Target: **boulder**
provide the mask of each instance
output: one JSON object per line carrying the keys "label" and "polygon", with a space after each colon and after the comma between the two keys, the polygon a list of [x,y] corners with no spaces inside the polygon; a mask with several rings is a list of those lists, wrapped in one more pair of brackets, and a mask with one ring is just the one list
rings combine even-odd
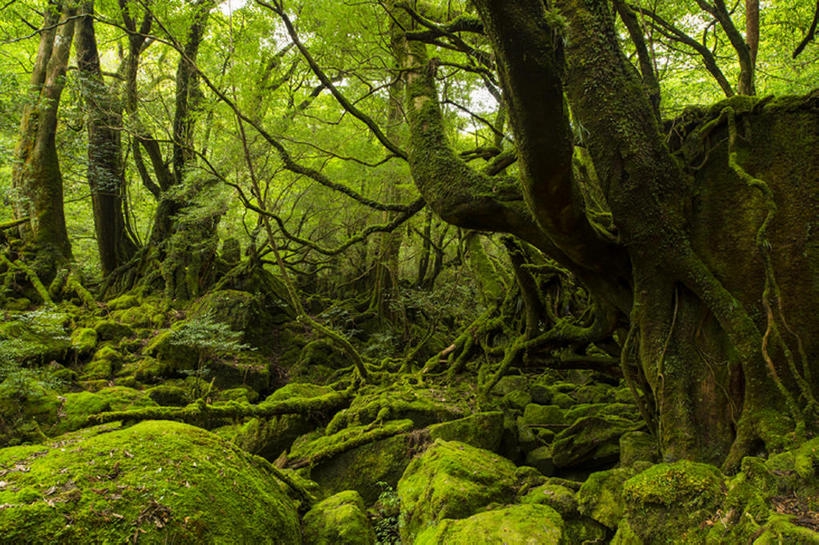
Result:
{"label": "boulder", "polygon": [[562,431],[556,436],[552,445],[555,465],[560,468],[571,467],[599,467],[618,462],[619,456],[619,437],[634,427],[634,423],[628,420],[613,416],[590,416],[576,420],[569,428]]}
{"label": "boulder", "polygon": [[461,520],[444,519],[421,533],[414,542],[414,545],[558,545],[564,544],[564,523],[559,514],[548,506],[535,504],[516,505],[477,514]]}
{"label": "boulder", "polygon": [[375,533],[367,516],[363,498],[355,491],[343,491],[324,500],[312,507],[303,517],[302,532],[304,545],[375,545]]}
{"label": "boulder", "polygon": [[638,461],[655,462],[659,461],[659,452],[656,440],[648,433],[640,431],[625,432],[619,439],[620,461],[620,466],[628,466],[633,464]]}
{"label": "boulder", "polygon": [[262,349],[271,349],[270,340],[276,326],[290,319],[284,309],[272,306],[264,298],[245,291],[233,290],[218,290],[207,293],[192,309],[191,318],[212,320],[227,325],[231,330],[243,333],[241,341]]}
{"label": "boulder", "polygon": [[512,462],[493,453],[460,442],[436,440],[422,455],[412,460],[398,483],[397,490],[401,505],[401,539],[407,544],[419,532],[445,518],[466,518],[492,503],[508,503],[515,496],[517,481],[516,468]]}
{"label": "boulder", "polygon": [[583,484],[577,494],[578,506],[578,512],[602,524],[612,530],[616,530],[624,514],[624,505],[622,495],[623,483],[638,472],[631,468],[617,468],[609,470],[592,473]]}
{"label": "boulder", "polygon": [[117,342],[124,338],[133,336],[135,331],[128,325],[111,320],[102,320],[93,325],[98,335],[99,340],[104,341],[112,341]]}
{"label": "boulder", "polygon": [[458,440],[474,447],[497,452],[500,448],[504,430],[504,414],[499,411],[478,413],[464,418],[432,425],[428,427],[429,438],[433,441],[437,439],[448,441]]}
{"label": "boulder", "polygon": [[624,483],[622,495],[625,506],[625,515],[631,529],[646,545],[659,545],[671,542],[692,543],[701,542],[708,530],[708,522],[716,516],[725,498],[724,478],[718,469],[710,465],[682,460],[678,462],[657,464],[629,479]]}
{"label": "boulder", "polygon": [[0,534],[6,542],[20,544],[63,543],[170,543],[185,544],[208,543],[251,543],[285,545],[298,545],[302,543],[296,502],[288,496],[282,484],[254,457],[196,427],[168,421],[145,421],[123,430],[110,425],[82,430],[44,444],[0,449],[0,466],[6,469],[0,494]]}
{"label": "boulder", "polygon": [[95,329],[89,328],[78,328],[71,333],[71,346],[78,355],[82,357],[88,356],[93,352],[97,345],[98,339],[98,335]]}

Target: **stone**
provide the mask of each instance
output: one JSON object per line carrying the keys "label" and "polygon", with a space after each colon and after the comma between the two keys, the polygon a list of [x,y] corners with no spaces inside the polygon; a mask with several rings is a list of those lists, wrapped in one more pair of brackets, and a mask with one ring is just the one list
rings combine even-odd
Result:
{"label": "stone", "polygon": [[461,520],[445,519],[422,532],[414,542],[414,545],[559,545],[564,543],[564,524],[559,514],[548,506],[533,504],[510,506],[477,514]]}
{"label": "stone", "polygon": [[313,506],[303,517],[302,532],[304,545],[375,545],[375,533],[367,516],[363,498],[355,491],[343,491],[328,498]]}

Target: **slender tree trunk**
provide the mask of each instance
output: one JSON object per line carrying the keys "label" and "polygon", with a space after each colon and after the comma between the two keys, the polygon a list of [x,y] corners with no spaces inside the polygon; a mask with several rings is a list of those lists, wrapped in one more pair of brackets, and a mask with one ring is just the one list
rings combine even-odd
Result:
{"label": "slender tree trunk", "polygon": [[50,2],[46,13],[37,56],[32,73],[29,101],[24,110],[21,123],[13,173],[13,185],[17,198],[15,209],[17,217],[29,217],[30,221],[19,229],[23,238],[33,246],[36,256],[33,268],[45,280],[52,278],[60,264],[71,259],[71,249],[67,234],[63,204],[63,188],[55,137],[58,121],[59,102],[65,83],[65,75],[74,31],[73,8],[62,8],[60,3]]}
{"label": "slender tree trunk", "polygon": [[137,250],[137,245],[126,229],[123,207],[124,183],[121,148],[121,134],[122,120],[120,103],[103,81],[93,22],[94,2],[85,2],[81,9],[84,16],[77,21],[76,51],[82,92],[85,103],[88,137],[88,180],[91,191],[95,227],[102,271],[105,276],[131,259]]}

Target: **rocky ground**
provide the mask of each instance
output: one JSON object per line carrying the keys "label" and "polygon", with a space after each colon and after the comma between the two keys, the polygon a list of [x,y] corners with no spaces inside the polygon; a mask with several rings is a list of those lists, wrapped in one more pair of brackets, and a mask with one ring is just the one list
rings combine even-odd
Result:
{"label": "rocky ground", "polygon": [[288,312],[246,292],[226,290],[211,293],[190,308],[175,308],[160,299],[129,294],[90,309],[67,304],[31,311],[24,300],[7,306],[0,327],[0,482],[0,543],[270,543],[286,545],[463,544],[621,544],[819,544],[819,438],[787,452],[744,459],[739,474],[725,476],[713,465],[661,459],[626,386],[583,370],[506,376],[488,397],[478,395],[468,373],[451,383],[444,377],[382,373],[363,386],[351,381],[350,362],[294,322]]}

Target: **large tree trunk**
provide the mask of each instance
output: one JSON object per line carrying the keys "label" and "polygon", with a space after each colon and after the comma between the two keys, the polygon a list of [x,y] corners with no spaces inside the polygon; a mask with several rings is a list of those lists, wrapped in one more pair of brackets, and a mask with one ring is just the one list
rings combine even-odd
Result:
{"label": "large tree trunk", "polygon": [[103,275],[107,275],[132,258],[138,247],[126,228],[123,205],[124,189],[124,172],[122,163],[121,142],[122,119],[120,102],[103,81],[93,22],[93,1],[83,3],[82,10],[83,17],[77,21],[76,53],[82,91],[85,104],[88,139],[88,180],[91,191],[96,235]]}
{"label": "large tree trunk", "polygon": [[[688,136],[672,154],[641,80],[621,51],[613,17],[606,0],[560,0],[549,4],[559,17],[539,0],[474,0],[497,59],[518,151],[524,196],[540,228],[533,231],[512,198],[492,194],[484,180],[457,162],[444,139],[434,85],[434,63],[427,60],[423,44],[410,42],[404,50],[408,116],[412,135],[409,161],[416,184],[432,208],[450,223],[517,234],[577,274],[597,299],[606,300],[627,314],[632,328],[623,345],[624,370],[635,360],[647,386],[639,399],[666,456],[705,460],[736,468],[742,456],[764,449],[774,450],[804,436],[805,427],[816,419],[816,367],[819,289],[816,283],[817,246],[810,239],[817,218],[816,157],[816,100],[766,105],[743,96],[722,105],[682,129]],[[575,124],[583,126],[584,141],[615,222],[621,245],[606,243],[587,224],[570,167],[572,149],[564,92]],[[622,292],[629,293],[630,304],[622,303]]]}
{"label": "large tree trunk", "polygon": [[12,179],[17,198],[15,213],[18,218],[31,218],[20,229],[23,239],[32,245],[35,253],[34,270],[46,281],[53,277],[60,264],[71,259],[71,249],[67,234],[63,204],[63,188],[55,138],[58,120],[58,111],[61,94],[65,84],[65,76],[74,30],[74,9],[51,1],[45,13],[38,52],[32,73],[29,100],[23,111]]}

